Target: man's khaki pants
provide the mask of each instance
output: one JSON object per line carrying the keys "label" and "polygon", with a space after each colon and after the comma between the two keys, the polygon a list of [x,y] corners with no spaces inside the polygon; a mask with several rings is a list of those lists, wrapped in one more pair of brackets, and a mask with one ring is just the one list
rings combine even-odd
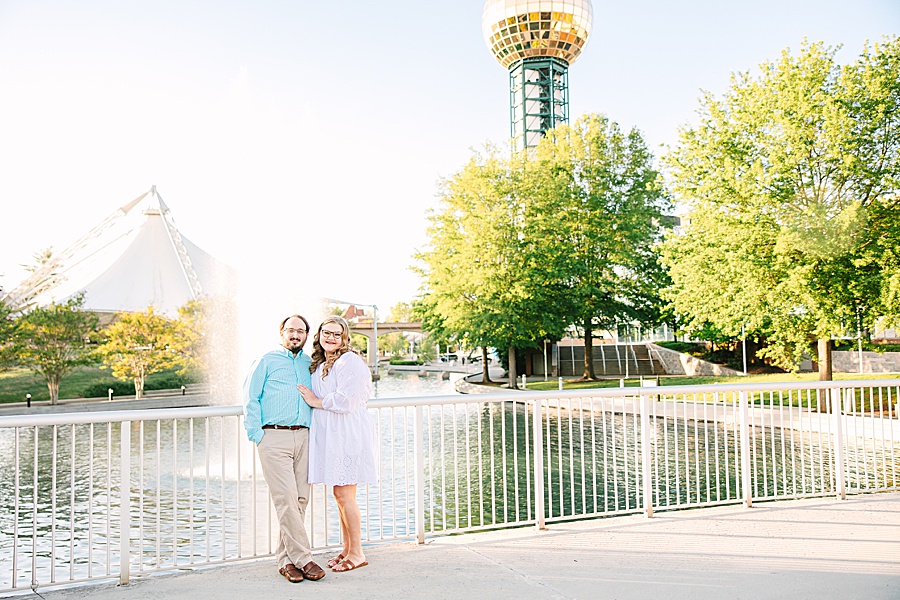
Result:
{"label": "man's khaki pants", "polygon": [[264,476],[275,508],[280,528],[279,543],[275,553],[279,569],[292,562],[299,569],[312,560],[309,540],[305,526],[305,515],[310,493],[310,486],[308,482],[308,429],[296,430],[266,429],[257,449]]}

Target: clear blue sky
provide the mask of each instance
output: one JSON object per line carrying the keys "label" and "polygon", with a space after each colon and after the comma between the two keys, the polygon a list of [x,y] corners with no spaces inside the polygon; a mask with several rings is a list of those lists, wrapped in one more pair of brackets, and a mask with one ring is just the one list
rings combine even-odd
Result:
{"label": "clear blue sky", "polygon": [[[330,2],[96,1],[0,0],[0,286],[14,287],[33,254],[50,246],[60,251],[117,208],[156,185],[184,235],[209,252],[257,278],[260,286],[377,304],[383,309],[414,297],[419,281],[409,269],[412,253],[425,242],[426,210],[435,206],[437,180],[455,173],[484,142],[503,143],[508,135],[508,76],[490,55],[481,36],[481,0],[434,2],[345,0]],[[839,58],[849,63],[868,41],[900,31],[900,3],[896,0],[666,1],[594,2],[594,30],[583,56],[570,69],[571,115],[602,111],[626,128],[639,127],[651,147],[675,143],[678,126],[692,122],[701,90],[722,93],[732,72],[748,70],[806,39],[844,46]]]}

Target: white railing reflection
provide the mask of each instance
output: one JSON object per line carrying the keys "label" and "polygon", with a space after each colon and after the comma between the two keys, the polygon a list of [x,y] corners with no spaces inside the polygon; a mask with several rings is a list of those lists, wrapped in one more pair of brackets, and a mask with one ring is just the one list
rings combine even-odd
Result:
{"label": "white railing reflection", "polygon": [[[381,442],[379,484],[359,488],[364,540],[372,543],[523,525],[542,527],[553,521],[734,503],[865,492],[898,490],[900,423],[897,418],[898,382],[874,381],[623,388],[559,392],[531,392],[374,400],[370,402]],[[275,550],[277,526],[255,453],[242,428],[240,406],[1,417],[0,427],[0,500],[6,508],[0,515],[0,592],[116,577],[126,583],[131,576],[198,565],[216,564],[267,556]],[[334,548],[341,543],[336,506],[324,487],[315,485],[308,515],[314,549]]]}

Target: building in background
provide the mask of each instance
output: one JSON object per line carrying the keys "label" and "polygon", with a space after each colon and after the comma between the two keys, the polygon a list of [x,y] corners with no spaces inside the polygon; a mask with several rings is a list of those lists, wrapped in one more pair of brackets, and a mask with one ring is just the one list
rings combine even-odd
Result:
{"label": "building in background", "polygon": [[23,281],[3,298],[20,311],[32,307],[64,302],[82,291],[85,295],[84,308],[97,313],[108,313],[142,311],[152,305],[158,312],[175,317],[179,308],[189,301],[202,297],[232,296],[236,287],[236,273],[180,234],[170,210],[153,185],[150,190],[118,209],[61,253],[52,253]]}

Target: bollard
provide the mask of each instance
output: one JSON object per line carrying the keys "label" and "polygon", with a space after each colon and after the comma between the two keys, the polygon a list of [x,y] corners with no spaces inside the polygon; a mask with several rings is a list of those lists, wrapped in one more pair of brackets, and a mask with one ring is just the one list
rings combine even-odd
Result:
{"label": "bollard", "polygon": [[561,392],[563,389],[563,379],[564,378],[560,377],[558,379],[558,387]]}
{"label": "bollard", "polygon": [[522,382],[522,388],[525,389],[527,388],[526,381],[526,376],[524,373],[521,378]]}
{"label": "bollard", "polygon": [[114,392],[113,388],[108,388],[108,401],[112,402]]}
{"label": "bollard", "polygon": [[28,393],[25,398],[27,407],[31,408],[31,395],[32,394]]}
{"label": "bollard", "polygon": [[624,379],[620,379],[620,388],[624,388],[625,386],[625,381]]}
{"label": "bollard", "polygon": [[181,386],[181,390],[183,397],[186,393],[186,386],[184,385]]}

